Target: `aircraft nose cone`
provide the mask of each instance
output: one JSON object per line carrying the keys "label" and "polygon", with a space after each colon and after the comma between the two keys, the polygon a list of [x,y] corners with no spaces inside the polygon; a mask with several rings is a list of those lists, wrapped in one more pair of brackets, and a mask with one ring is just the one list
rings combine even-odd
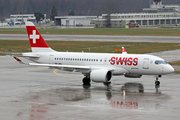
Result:
{"label": "aircraft nose cone", "polygon": [[164,70],[165,74],[169,73],[173,73],[174,71],[174,69],[170,64],[167,68],[166,66],[165,72]]}
{"label": "aircraft nose cone", "polygon": [[169,70],[171,73],[174,72],[174,69],[171,65],[171,68]]}

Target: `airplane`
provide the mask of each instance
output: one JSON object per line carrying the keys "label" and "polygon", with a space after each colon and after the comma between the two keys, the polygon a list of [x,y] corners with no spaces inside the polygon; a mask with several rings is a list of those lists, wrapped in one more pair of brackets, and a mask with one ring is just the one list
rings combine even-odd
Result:
{"label": "airplane", "polygon": [[127,53],[124,47],[122,47],[122,54],[127,54]]}
{"label": "airplane", "polygon": [[[155,85],[160,85],[160,80],[159,82],[158,78],[165,74],[168,74],[174,72],[174,68],[163,59],[159,57],[151,55],[145,54],[128,54],[123,46],[122,50],[122,54],[112,53],[95,53],[73,52],[58,52],[50,48],[35,26],[32,22],[26,22],[26,27],[31,47],[32,52],[24,53],[22,53],[22,56],[14,56],[14,57],[19,63],[26,64],[32,66],[44,66],[57,69],[64,71],[76,72],[80,72],[85,76],[82,81],[84,86],[85,85],[91,85],[90,82],[92,81],[97,82],[101,82],[108,86],[111,82],[113,74],[114,75],[124,75],[125,77],[134,78],[139,78],[143,75],[154,75],[156,76]],[[24,62],[20,59],[17,57],[24,57],[27,59],[32,61],[32,63],[26,63]]]}

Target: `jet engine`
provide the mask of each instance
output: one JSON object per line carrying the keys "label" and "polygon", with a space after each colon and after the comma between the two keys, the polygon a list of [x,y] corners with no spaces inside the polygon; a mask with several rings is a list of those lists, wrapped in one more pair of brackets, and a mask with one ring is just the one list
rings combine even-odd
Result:
{"label": "jet engine", "polygon": [[93,70],[90,74],[90,79],[95,82],[110,82],[110,81],[112,77],[112,72],[107,70]]}
{"label": "jet engine", "polygon": [[133,74],[126,74],[123,76],[130,78],[141,78],[142,76],[143,75]]}

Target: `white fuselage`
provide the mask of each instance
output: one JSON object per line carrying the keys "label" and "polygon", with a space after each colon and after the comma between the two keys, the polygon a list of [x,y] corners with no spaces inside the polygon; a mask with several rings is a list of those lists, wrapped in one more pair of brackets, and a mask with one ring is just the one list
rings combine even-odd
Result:
{"label": "white fuselage", "polygon": [[[115,75],[121,75],[126,73],[130,74],[147,75],[160,75],[170,73],[174,70],[172,66],[167,63],[161,58],[156,56],[143,54],[118,54],[98,53],[90,53],[62,52],[40,52],[36,53],[24,53],[24,55],[31,54],[37,55],[41,57],[37,60],[31,59],[35,62],[45,64],[67,65],[71,65],[86,66],[92,67],[94,69],[100,69],[98,68],[105,69],[112,69],[113,71],[112,73]],[[157,61],[161,61],[161,63],[157,64],[154,63]],[[71,71],[71,69],[67,69],[67,71]],[[86,72],[90,72],[88,71],[84,71],[84,73]]]}

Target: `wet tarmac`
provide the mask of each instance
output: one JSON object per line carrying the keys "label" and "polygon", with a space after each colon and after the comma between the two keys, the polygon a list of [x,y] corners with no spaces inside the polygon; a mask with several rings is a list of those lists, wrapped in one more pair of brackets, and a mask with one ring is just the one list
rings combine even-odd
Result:
{"label": "wet tarmac", "polygon": [[111,86],[107,87],[100,83],[91,82],[91,87],[87,89],[83,88],[82,81],[83,76],[79,73],[75,73],[63,72],[45,67],[38,67],[22,65],[18,63],[10,56],[0,56],[0,119],[5,120],[90,120],[94,119],[103,120],[127,120],[131,119],[136,120],[142,119],[151,120],[161,119],[170,120],[168,119],[174,120],[179,119],[180,105],[179,103],[180,99],[180,75],[174,74],[165,75],[160,78],[161,84],[160,86],[155,86],[155,76],[142,76],[142,78],[126,78],[123,76],[117,76],[113,77]]}

